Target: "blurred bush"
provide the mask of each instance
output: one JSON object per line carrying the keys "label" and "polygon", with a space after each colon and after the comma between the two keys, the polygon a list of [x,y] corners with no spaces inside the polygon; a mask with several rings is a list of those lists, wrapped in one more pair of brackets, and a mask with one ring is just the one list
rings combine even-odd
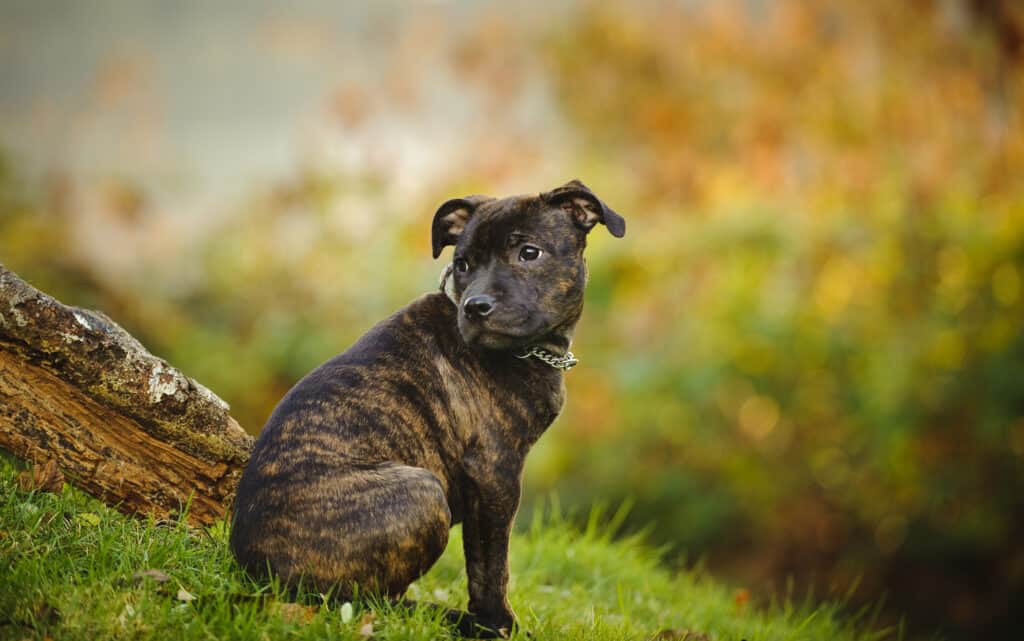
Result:
{"label": "blurred bush", "polygon": [[[935,618],[935,603],[944,603],[943,619],[966,625],[1009,619],[1024,586],[1024,474],[1024,295],[1024,69],[1020,53],[1021,13],[1008,4],[850,3],[774,3],[749,11],[734,3],[660,7],[657,13],[593,7],[574,26],[574,37],[556,37],[549,59],[564,105],[584,134],[587,159],[623,190],[614,202],[633,215],[628,247],[609,248],[597,268],[579,351],[600,359],[573,379],[577,394],[537,476],[579,497],[638,496],[635,519],[654,522],[656,536],[746,577],[816,576],[823,585],[849,585],[862,575],[871,593],[887,587],[898,602]],[[1017,40],[1001,40],[998,20],[1015,11]]]}
{"label": "blurred bush", "polygon": [[[1024,607],[1024,162],[1021,14],[1011,2],[706,3],[647,6],[585,5],[538,33],[516,34],[495,23],[461,43],[455,65],[502,96],[510,69],[494,59],[494,48],[536,51],[535,68],[554,92],[567,130],[566,165],[600,193],[630,224],[624,241],[592,233],[587,307],[574,348],[584,363],[567,377],[571,401],[529,461],[526,502],[553,489],[572,505],[635,499],[631,527],[651,525],[653,539],[765,592],[788,578],[841,592],[862,580],[861,596],[870,600],[883,591],[916,621],[976,637],[1009,634],[1011,613]],[[146,216],[144,195],[122,182],[95,186],[104,214],[88,219],[58,179],[39,192],[25,187],[9,164],[0,174],[0,236],[4,262],[56,296],[106,310],[153,349],[225,397],[242,423],[255,432],[289,385],[400,305],[435,286],[439,266],[428,259],[428,220],[435,204],[452,195],[490,190],[537,159],[531,152],[509,157],[499,149],[479,149],[480,159],[412,204],[392,197],[388,175],[303,168],[277,185],[260,187],[232,213],[210,222],[183,214],[174,225]],[[122,235],[101,234],[101,249],[86,249],[99,227]],[[110,256],[135,251],[126,269]]]}

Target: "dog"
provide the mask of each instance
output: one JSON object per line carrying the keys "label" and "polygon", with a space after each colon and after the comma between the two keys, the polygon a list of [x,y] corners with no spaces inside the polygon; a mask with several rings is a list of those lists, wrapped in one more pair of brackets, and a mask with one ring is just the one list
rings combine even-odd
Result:
{"label": "dog", "polygon": [[452,525],[462,522],[469,597],[468,611],[456,617],[462,635],[507,637],[516,620],[507,598],[509,537],[520,499],[521,476],[527,452],[559,414],[565,398],[564,372],[576,362],[569,349],[575,325],[581,316],[587,271],[583,255],[588,233],[600,222],[617,238],[625,234],[625,220],[576,179],[558,188],[535,195],[495,198],[477,195],[448,200],[434,213],[431,237],[435,260],[446,246],[454,246],[453,259],[442,279],[442,291],[424,295],[371,329],[353,345],[300,380],[277,405],[260,434],[237,490],[229,545],[242,566],[254,576],[277,575],[287,586],[299,585],[345,598],[368,594],[397,599],[442,556]]}

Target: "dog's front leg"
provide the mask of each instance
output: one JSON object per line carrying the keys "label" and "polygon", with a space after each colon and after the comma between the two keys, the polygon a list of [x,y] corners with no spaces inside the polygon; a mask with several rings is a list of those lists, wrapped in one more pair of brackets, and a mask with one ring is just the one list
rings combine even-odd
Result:
{"label": "dog's front leg", "polygon": [[495,475],[493,469],[489,477],[473,479],[463,531],[469,594],[469,610],[473,617],[473,624],[481,627],[476,632],[481,636],[506,636],[511,633],[516,618],[507,599],[509,537],[520,497],[519,471],[503,476]]}

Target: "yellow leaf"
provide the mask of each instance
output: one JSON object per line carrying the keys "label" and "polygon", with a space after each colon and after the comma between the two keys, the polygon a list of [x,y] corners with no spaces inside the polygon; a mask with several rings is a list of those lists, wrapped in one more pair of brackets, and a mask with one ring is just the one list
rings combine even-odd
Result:
{"label": "yellow leaf", "polygon": [[74,517],[75,521],[82,525],[93,527],[98,526],[101,522],[101,518],[95,513],[86,512],[78,514]]}
{"label": "yellow leaf", "polygon": [[317,612],[317,608],[295,603],[282,603],[276,602],[271,605],[271,609],[284,620],[290,623],[308,624],[312,621]]}

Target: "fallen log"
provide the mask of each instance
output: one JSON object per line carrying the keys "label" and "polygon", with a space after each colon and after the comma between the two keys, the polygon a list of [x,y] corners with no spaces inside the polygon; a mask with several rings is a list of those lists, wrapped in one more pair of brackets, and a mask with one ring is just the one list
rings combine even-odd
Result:
{"label": "fallen log", "polygon": [[41,464],[54,460],[69,482],[126,513],[168,519],[185,513],[193,525],[208,525],[226,514],[254,441],[228,413],[228,405],[202,385],[146,350],[135,338],[102,313],[66,305],[32,287],[0,263],[0,447],[18,457]]}

